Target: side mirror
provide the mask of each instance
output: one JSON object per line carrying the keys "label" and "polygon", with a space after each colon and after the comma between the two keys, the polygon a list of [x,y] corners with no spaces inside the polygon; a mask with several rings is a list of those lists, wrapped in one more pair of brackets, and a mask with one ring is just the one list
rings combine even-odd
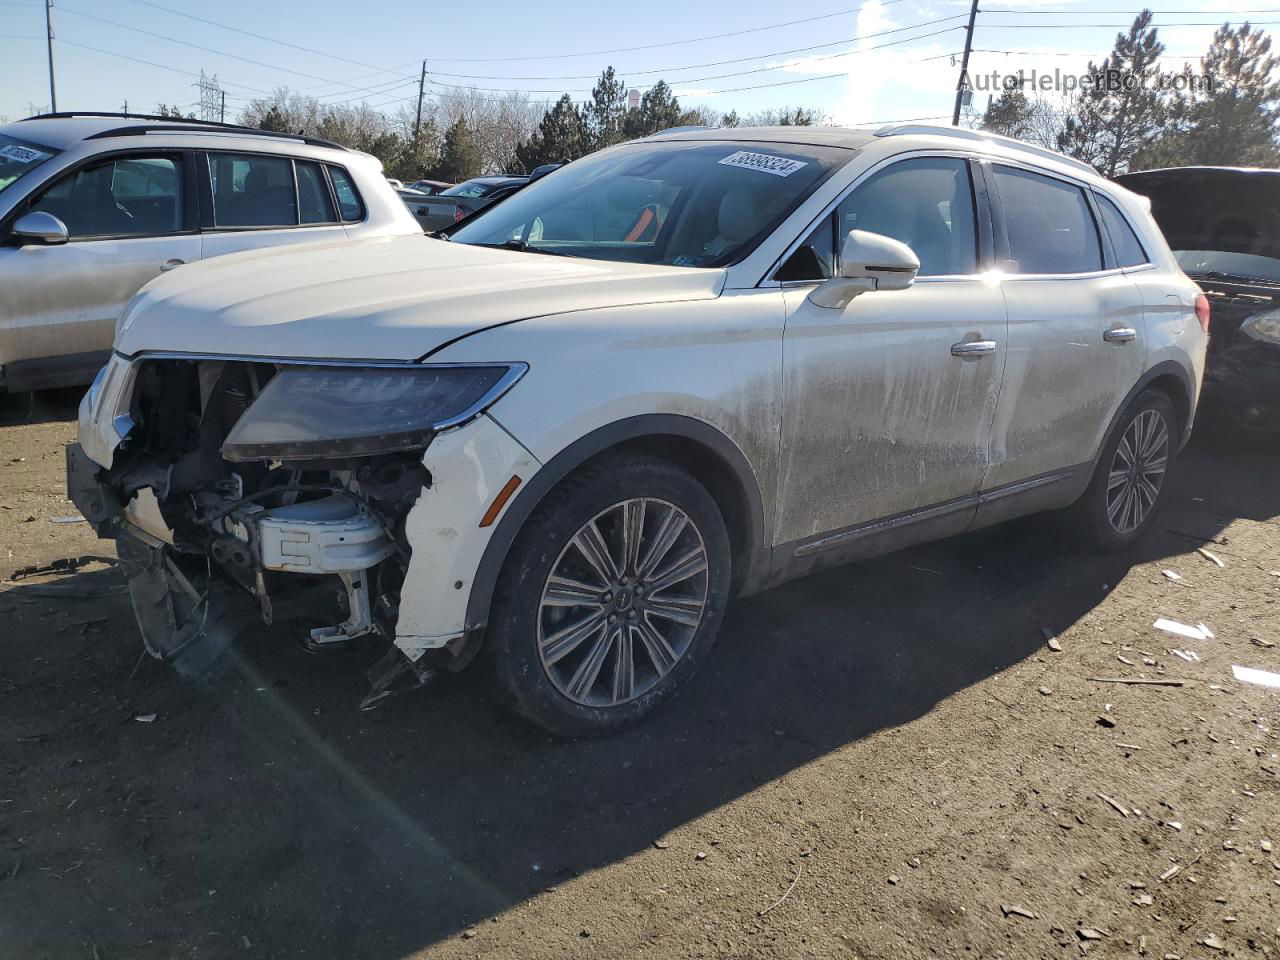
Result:
{"label": "side mirror", "polygon": [[855,297],[865,292],[906,289],[914,282],[920,265],[918,258],[906,244],[886,236],[866,231],[852,230],[842,245],[840,275],[816,287],[807,298],[818,306],[833,309],[843,309]]}
{"label": "side mirror", "polygon": [[14,223],[11,229],[12,235],[26,241],[33,241],[49,245],[63,244],[69,241],[69,232],[67,226],[57,217],[44,211],[36,211],[25,214]]}

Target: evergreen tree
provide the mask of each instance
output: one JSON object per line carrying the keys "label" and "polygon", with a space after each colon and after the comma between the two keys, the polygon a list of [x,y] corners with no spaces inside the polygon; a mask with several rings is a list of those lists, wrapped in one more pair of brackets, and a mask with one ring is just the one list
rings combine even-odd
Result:
{"label": "evergreen tree", "polygon": [[546,111],[537,129],[527,141],[516,148],[517,163],[528,173],[541,164],[565,162],[579,158],[592,150],[591,139],[583,116],[568,94],[564,94],[550,110]]}
{"label": "evergreen tree", "polygon": [[273,104],[264,114],[257,125],[259,129],[275,132],[289,132],[286,118],[279,105]]}
{"label": "evergreen tree", "polygon": [[603,71],[592,92],[592,98],[582,111],[582,117],[593,149],[600,149],[620,142],[624,139],[623,124],[627,109],[627,91],[625,83],[615,75],[614,67],[610,66]]}
{"label": "evergreen tree", "polygon": [[448,129],[445,134],[438,163],[435,171],[439,179],[455,182],[461,182],[481,174],[481,158],[472,133],[465,119],[460,117]]}
{"label": "evergreen tree", "polygon": [[1159,60],[1165,46],[1158,39],[1150,10],[1142,10],[1127,33],[1118,34],[1112,53],[1099,66],[1090,61],[1088,72],[1098,80],[1074,94],[1064,129],[1058,139],[1059,149],[1092,165],[1107,177],[1126,171],[1136,154],[1156,139],[1164,122],[1167,96],[1162,92]]}
{"label": "evergreen tree", "polygon": [[1023,90],[1016,88],[1005,90],[988,104],[981,122],[981,129],[1013,138],[1022,138],[1029,127],[1031,118],[1031,105]]}
{"label": "evergreen tree", "polygon": [[720,123],[721,127],[728,128],[734,128],[740,126],[741,121],[736,110],[732,110],[723,116]]}
{"label": "evergreen tree", "polygon": [[659,80],[657,84],[644,93],[637,109],[628,111],[624,120],[624,131],[628,139],[649,136],[664,129],[680,125],[682,115],[678,100],[664,80]]}
{"label": "evergreen tree", "polygon": [[[1189,165],[1227,165],[1276,166],[1280,161],[1276,140],[1280,130],[1280,83],[1273,77],[1280,60],[1271,55],[1271,37],[1245,23],[1233,31],[1228,23],[1218,29],[1201,65],[1199,78],[1187,67],[1182,76],[1182,85],[1173,104],[1166,133],[1136,158],[1135,165],[1150,167]],[[1196,85],[1203,77],[1207,85]]]}

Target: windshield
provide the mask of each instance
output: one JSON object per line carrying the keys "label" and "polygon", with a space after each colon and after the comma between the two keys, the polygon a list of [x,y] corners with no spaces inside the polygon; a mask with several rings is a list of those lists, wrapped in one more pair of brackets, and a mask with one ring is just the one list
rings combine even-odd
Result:
{"label": "windshield", "polygon": [[0,133],[0,192],[22,176],[59,152],[51,148],[17,139]]}
{"label": "windshield", "polygon": [[1213,273],[1247,279],[1256,279],[1280,284],[1280,260],[1260,255],[1214,250],[1174,250],[1175,256],[1182,270],[1190,276],[1202,276]]}
{"label": "windshield", "polygon": [[596,259],[695,267],[724,266],[744,257],[837,167],[855,156],[851,150],[807,145],[698,140],[633,144],[585,157],[473,217],[450,235],[453,242],[516,246],[530,250]]}
{"label": "windshield", "polygon": [[466,198],[482,197],[492,192],[500,186],[502,182],[487,182],[472,180],[451,187],[441,192],[440,196],[456,196]]}

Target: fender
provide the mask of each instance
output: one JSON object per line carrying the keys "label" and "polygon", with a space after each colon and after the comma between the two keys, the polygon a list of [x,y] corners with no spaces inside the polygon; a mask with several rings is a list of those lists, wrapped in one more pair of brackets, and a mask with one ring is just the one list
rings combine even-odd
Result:
{"label": "fender", "polygon": [[695,441],[718,457],[736,480],[745,501],[745,550],[737,560],[746,568],[735,572],[736,593],[741,594],[754,591],[769,568],[769,550],[766,543],[763,503],[755,474],[745,456],[736,444],[718,429],[700,420],[673,414],[647,414],[624,419],[601,427],[575,441],[551,458],[525,485],[503,512],[474,575],[466,613],[466,631],[481,631],[486,626],[495,587],[511,546],[529,516],[550,490],[573,471],[594,456],[628,441],[649,437],[676,436]]}
{"label": "fender", "polygon": [[1189,441],[1196,411],[1193,403],[1196,395],[1193,385],[1192,376],[1183,365],[1174,360],[1165,360],[1155,365],[1142,376],[1126,395],[1118,407],[1091,461],[1095,466],[1118,426],[1120,421],[1136,397],[1160,376],[1172,375],[1178,380],[1182,387],[1187,410],[1186,421],[1182,426],[1182,435],[1176,449],[1180,451]]}

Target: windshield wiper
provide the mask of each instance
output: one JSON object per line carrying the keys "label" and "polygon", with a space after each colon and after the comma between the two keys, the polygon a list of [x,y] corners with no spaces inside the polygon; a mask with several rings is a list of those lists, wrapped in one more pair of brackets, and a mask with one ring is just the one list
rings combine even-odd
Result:
{"label": "windshield wiper", "polygon": [[540,247],[532,246],[526,241],[518,239],[510,239],[501,243],[474,243],[473,245],[487,248],[512,250],[554,256],[568,257],[573,255],[557,251],[555,251]]}

